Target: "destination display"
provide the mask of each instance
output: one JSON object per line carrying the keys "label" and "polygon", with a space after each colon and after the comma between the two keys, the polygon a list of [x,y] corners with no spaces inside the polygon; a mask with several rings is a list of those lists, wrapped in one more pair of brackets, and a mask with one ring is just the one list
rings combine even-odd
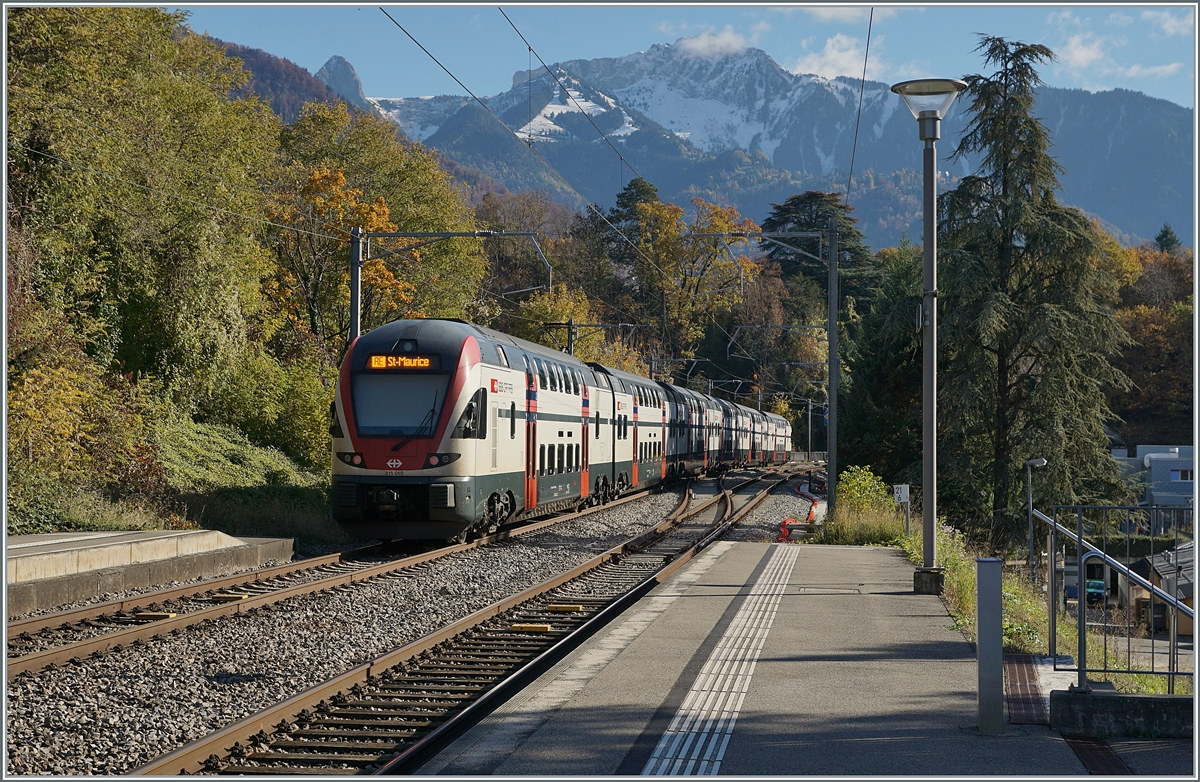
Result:
{"label": "destination display", "polygon": [[370,370],[416,370],[439,369],[439,356],[405,355],[370,355],[367,362],[366,368]]}

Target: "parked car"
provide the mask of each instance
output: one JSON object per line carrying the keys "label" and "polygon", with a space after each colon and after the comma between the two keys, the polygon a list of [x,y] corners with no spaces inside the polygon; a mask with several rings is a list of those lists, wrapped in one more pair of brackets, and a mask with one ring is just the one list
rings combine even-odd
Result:
{"label": "parked car", "polygon": [[1088,603],[1104,602],[1107,592],[1105,582],[1101,579],[1088,579],[1086,582],[1086,598]]}

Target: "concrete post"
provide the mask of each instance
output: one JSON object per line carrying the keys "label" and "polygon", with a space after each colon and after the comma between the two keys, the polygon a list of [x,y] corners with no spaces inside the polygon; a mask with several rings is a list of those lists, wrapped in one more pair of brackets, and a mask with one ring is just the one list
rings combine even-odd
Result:
{"label": "concrete post", "polygon": [[977,707],[978,711],[978,730],[985,734],[999,734],[1004,732],[1004,712],[1001,579],[1002,560],[998,558],[976,558],[977,574],[976,612],[978,679]]}

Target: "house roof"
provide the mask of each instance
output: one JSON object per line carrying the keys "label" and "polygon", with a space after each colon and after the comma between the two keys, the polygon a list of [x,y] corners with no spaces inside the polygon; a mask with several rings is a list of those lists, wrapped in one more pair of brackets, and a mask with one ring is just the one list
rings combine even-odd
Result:
{"label": "house roof", "polygon": [[1194,542],[1190,541],[1173,549],[1155,555],[1148,560],[1160,580],[1175,577],[1178,572],[1177,598],[1184,599],[1192,597],[1194,593]]}

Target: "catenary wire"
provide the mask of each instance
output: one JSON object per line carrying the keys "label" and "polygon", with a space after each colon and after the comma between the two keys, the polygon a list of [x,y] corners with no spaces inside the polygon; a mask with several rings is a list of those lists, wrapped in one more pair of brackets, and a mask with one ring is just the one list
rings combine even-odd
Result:
{"label": "catenary wire", "polygon": [[[591,210],[610,228],[623,240],[639,255],[656,271],[657,271],[666,278],[667,274],[658,264],[655,264],[653,259],[650,259],[646,253],[624,234],[622,230],[619,229],[598,209],[578,192],[563,175],[558,173],[556,169],[534,150],[533,146],[529,146],[529,150],[548,170],[568,187],[571,192],[576,194],[588,207]],[[460,78],[456,77],[454,73],[439,60],[415,38],[411,32],[403,28],[405,27],[387,12],[384,8],[380,7],[378,11],[382,11],[385,17],[388,17],[391,23],[396,25],[398,29],[414,43],[439,67],[452,79],[464,90],[466,90],[468,95],[473,98],[475,102],[479,104],[487,113],[492,115],[492,118],[498,122],[506,130],[519,140],[521,139],[520,135],[506,124],[484,101],[464,84]],[[709,313],[709,318],[718,329],[727,337],[733,338],[727,330],[718,323],[713,315]],[[722,372],[725,372],[733,377],[733,374],[722,368]],[[520,35],[520,31],[517,31],[517,35]],[[736,378],[740,380],[745,378]],[[539,55],[539,60],[541,59]]]}
{"label": "catenary wire", "polygon": [[499,10],[528,48],[532,55],[538,58],[543,67],[555,81],[563,92],[576,106],[593,127],[615,152],[623,165],[628,165],[635,178],[642,178],[639,174],[608,137],[598,126],[591,117],[583,108],[557,76],[536,51],[504,11],[498,6]]}
{"label": "catenary wire", "polygon": [[[669,276],[664,271],[621,231],[598,209],[573,187],[568,180],[548,163],[531,145],[529,151],[556,177],[611,229],[654,269],[664,276]],[[503,127],[519,141],[521,137],[513,130],[457,77],[382,7],[381,12],[440,67]]]}
{"label": "catenary wire", "polygon": [[850,201],[850,190],[852,183],[853,172],[856,153],[857,141],[863,101],[863,95],[865,87],[865,77],[869,53],[869,49],[871,34],[873,23],[873,6],[870,11],[868,31],[864,55],[864,62],[862,78],[860,84],[860,95],[856,120],[854,139],[852,147],[852,156],[850,164],[846,196],[846,204],[849,205]]}

